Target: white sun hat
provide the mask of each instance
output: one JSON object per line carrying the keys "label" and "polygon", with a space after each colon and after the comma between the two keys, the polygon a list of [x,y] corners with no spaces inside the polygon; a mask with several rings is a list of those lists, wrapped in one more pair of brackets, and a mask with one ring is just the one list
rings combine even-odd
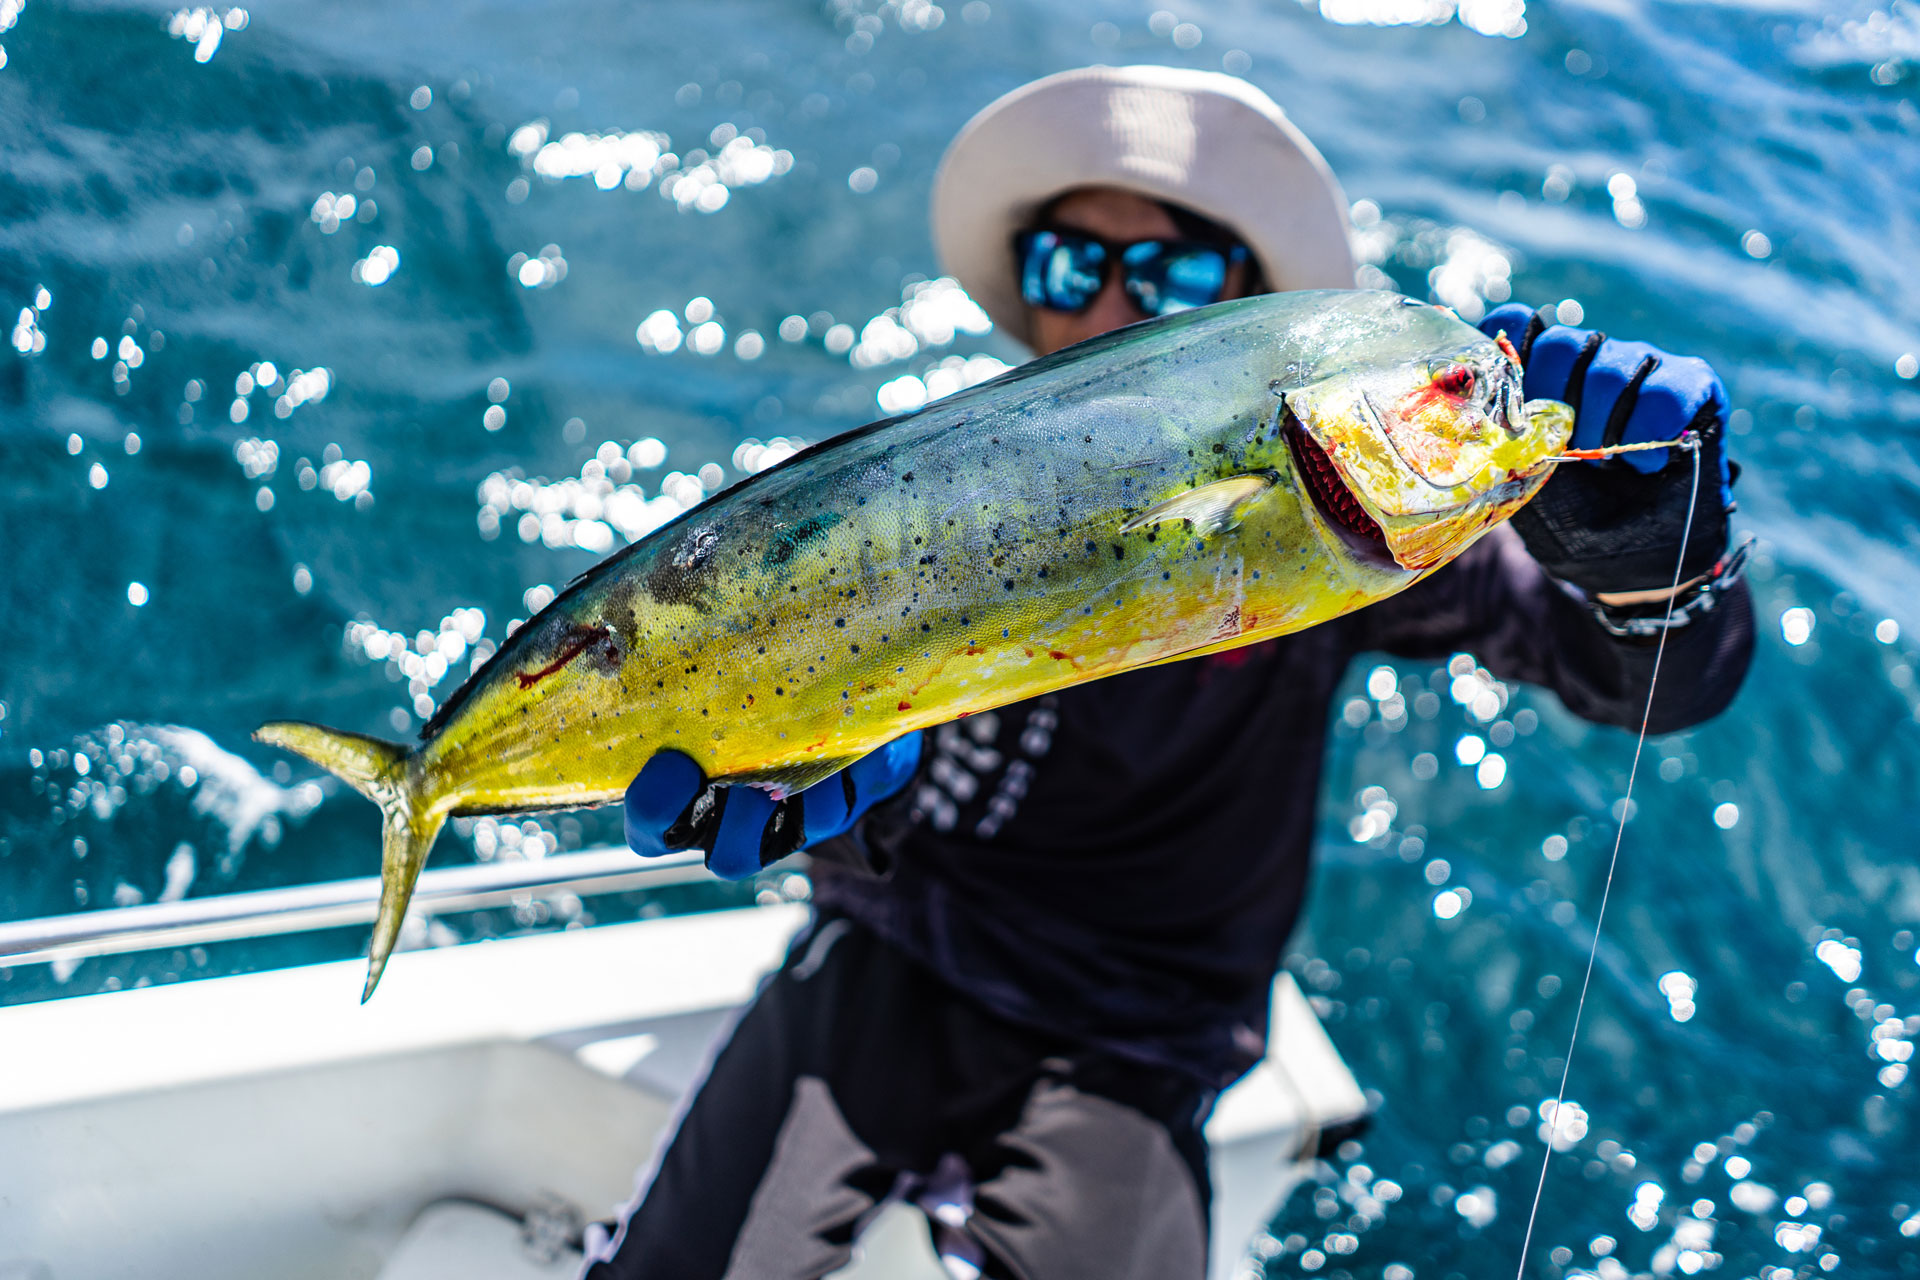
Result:
{"label": "white sun hat", "polygon": [[1272,290],[1353,288],[1355,267],[1347,237],[1347,200],[1323,157],[1269,96],[1246,81],[1226,74],[1157,66],[1095,67],[1053,74],[1009,92],[978,113],[947,148],[934,181],[931,213],[933,240],[941,262],[1003,331],[1030,344],[1029,315],[1019,292],[1012,240],[1046,202],[1071,189],[1091,186],[1116,187],[1185,207],[1232,229],[1249,246]]}

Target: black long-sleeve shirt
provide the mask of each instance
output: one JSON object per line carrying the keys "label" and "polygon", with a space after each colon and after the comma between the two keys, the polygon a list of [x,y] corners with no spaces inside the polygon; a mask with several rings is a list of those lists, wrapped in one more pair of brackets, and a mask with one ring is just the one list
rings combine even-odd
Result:
{"label": "black long-sleeve shirt", "polygon": [[[823,909],[849,914],[939,973],[960,993],[1017,1022],[1068,1032],[1224,1087],[1263,1052],[1269,985],[1305,896],[1328,709],[1350,661],[1368,650],[1425,660],[1467,650],[1498,678],[1544,685],[1583,718],[1638,728],[1654,660],[1652,643],[1616,639],[1529,557],[1511,528],[1500,527],[1443,570],[1395,597],[1319,627],[1223,655],[1137,671],[1000,709],[939,730],[924,782],[897,804],[871,814],[851,849],[889,864],[883,879],[844,868],[830,849],[816,864],[816,899]],[[1650,728],[1668,732],[1714,716],[1736,693],[1752,651],[1751,604],[1742,588],[1669,636]]]}

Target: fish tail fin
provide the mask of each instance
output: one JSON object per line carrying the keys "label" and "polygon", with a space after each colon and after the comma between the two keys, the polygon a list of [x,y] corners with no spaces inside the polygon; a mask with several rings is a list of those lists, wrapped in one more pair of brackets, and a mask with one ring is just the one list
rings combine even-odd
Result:
{"label": "fish tail fin", "polygon": [[393,789],[398,767],[409,751],[404,744],[302,722],[276,721],[264,724],[252,735],[256,741],[289,750],[328,770],[385,809],[385,793]]}
{"label": "fish tail fin", "polygon": [[361,1001],[371,998],[397,939],[418,876],[446,816],[445,808],[429,803],[404,767],[408,752],[406,745],[307,723],[282,721],[265,724],[254,734],[255,740],[295,752],[336,775],[380,806],[383,816],[382,891],[369,954],[369,971]]}
{"label": "fish tail fin", "polygon": [[369,952],[369,968],[361,999],[362,1004],[371,998],[399,936],[413,890],[424,863],[445,820],[445,811],[437,808],[416,813],[411,806],[398,806],[384,810],[382,864],[382,892]]}

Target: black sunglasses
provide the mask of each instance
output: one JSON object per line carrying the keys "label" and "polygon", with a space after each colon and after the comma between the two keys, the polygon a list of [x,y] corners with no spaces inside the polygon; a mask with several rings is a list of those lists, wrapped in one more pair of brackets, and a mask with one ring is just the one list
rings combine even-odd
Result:
{"label": "black sunglasses", "polygon": [[1160,316],[1220,301],[1229,268],[1249,256],[1245,245],[1226,249],[1191,241],[1152,238],[1122,244],[1072,230],[1039,229],[1021,232],[1014,238],[1023,300],[1029,305],[1064,312],[1081,312],[1091,305],[1117,261],[1121,271],[1123,288],[1136,307],[1147,316]]}

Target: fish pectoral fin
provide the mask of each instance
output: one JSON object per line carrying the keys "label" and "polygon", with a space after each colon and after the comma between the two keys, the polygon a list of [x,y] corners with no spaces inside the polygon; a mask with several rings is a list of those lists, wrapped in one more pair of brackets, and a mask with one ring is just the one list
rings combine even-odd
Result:
{"label": "fish pectoral fin", "polygon": [[726,780],[731,783],[757,786],[783,797],[796,794],[844,770],[864,757],[865,752],[847,756],[820,757],[742,774]]}
{"label": "fish pectoral fin", "polygon": [[1120,531],[1123,535],[1151,525],[1178,520],[1190,521],[1196,534],[1203,537],[1230,531],[1240,524],[1248,507],[1276,486],[1277,475],[1264,471],[1226,478],[1188,490],[1154,506],[1123,524]]}

